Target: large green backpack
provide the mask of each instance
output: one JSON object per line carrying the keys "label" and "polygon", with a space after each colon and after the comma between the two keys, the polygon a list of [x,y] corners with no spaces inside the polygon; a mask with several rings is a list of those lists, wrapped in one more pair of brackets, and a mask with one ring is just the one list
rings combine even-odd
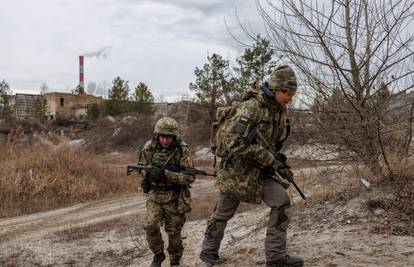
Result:
{"label": "large green backpack", "polygon": [[210,139],[210,147],[211,151],[214,155],[222,158],[225,152],[224,140],[230,126],[230,122],[232,117],[237,113],[237,111],[241,104],[240,102],[233,102],[232,106],[228,107],[218,107],[216,114],[216,121],[212,125]]}

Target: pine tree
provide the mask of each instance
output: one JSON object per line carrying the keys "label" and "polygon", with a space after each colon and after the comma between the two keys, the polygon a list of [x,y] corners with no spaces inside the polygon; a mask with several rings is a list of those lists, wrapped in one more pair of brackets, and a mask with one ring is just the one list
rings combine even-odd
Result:
{"label": "pine tree", "polygon": [[113,85],[111,89],[108,90],[108,95],[109,99],[106,101],[104,110],[106,114],[111,115],[117,115],[122,113],[128,111],[128,105],[127,100],[128,102],[129,88],[128,81],[124,81],[118,76],[112,81]]}
{"label": "pine tree", "polygon": [[13,112],[9,99],[9,95],[11,95],[11,90],[9,84],[4,80],[3,79],[1,83],[0,81],[0,117],[3,118],[9,118],[12,116]]}
{"label": "pine tree", "polygon": [[272,50],[269,44],[269,41],[265,39],[258,35],[255,42],[251,48],[246,48],[243,54],[236,61],[238,66],[233,69],[238,74],[237,83],[237,87],[239,91],[239,95],[248,88],[257,84],[262,83],[271,72],[272,68],[276,67],[276,62],[272,60],[273,54]]}
{"label": "pine tree", "polygon": [[135,88],[133,93],[132,100],[136,102],[135,109],[137,111],[149,112],[152,111],[154,100],[153,94],[151,92],[146,84],[142,82],[140,82]]}
{"label": "pine tree", "polygon": [[196,78],[195,82],[189,85],[190,90],[194,91],[197,97],[201,103],[214,107],[225,104],[229,105],[232,101],[233,89],[234,87],[230,85],[231,81],[231,76],[229,70],[229,61],[222,58],[221,55],[214,53],[213,55],[207,57],[208,63],[205,63],[202,69],[196,67],[195,71],[194,71]]}

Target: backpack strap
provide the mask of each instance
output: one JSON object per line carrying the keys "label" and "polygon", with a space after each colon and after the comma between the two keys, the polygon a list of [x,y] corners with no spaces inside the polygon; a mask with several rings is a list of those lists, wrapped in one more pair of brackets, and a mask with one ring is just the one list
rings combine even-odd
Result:
{"label": "backpack strap", "polygon": [[152,160],[155,152],[157,148],[157,141],[155,136],[151,141],[150,148],[150,163],[152,163]]}
{"label": "backpack strap", "polygon": [[283,146],[283,145],[287,139],[290,134],[291,129],[290,124],[290,120],[288,119],[286,119],[286,134],[284,138],[277,141],[275,144],[276,151],[279,151]]}

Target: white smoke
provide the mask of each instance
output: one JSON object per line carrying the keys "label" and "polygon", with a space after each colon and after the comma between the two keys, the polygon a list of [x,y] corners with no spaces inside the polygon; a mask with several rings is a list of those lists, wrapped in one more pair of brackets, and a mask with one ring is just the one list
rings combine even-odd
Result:
{"label": "white smoke", "polygon": [[112,47],[113,46],[105,46],[107,47],[103,47],[98,50],[94,52],[85,53],[84,56],[85,57],[93,57],[98,58],[100,57],[107,58],[110,51]]}

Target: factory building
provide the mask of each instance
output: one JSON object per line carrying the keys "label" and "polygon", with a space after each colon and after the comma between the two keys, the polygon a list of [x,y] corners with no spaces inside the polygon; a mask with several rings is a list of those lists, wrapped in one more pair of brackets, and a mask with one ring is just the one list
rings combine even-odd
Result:
{"label": "factory building", "polygon": [[10,96],[10,100],[9,102],[13,108],[14,112],[14,117],[17,119],[21,119],[40,118],[43,104],[45,107],[44,114],[48,120],[58,118],[63,118],[67,119],[72,118],[81,119],[86,116],[88,108],[92,105],[101,105],[104,101],[102,97],[97,97],[93,95],[84,94],[84,57],[79,55],[79,84],[77,87],[77,92],[75,93],[52,92],[41,95],[29,94],[17,94],[14,96]]}

